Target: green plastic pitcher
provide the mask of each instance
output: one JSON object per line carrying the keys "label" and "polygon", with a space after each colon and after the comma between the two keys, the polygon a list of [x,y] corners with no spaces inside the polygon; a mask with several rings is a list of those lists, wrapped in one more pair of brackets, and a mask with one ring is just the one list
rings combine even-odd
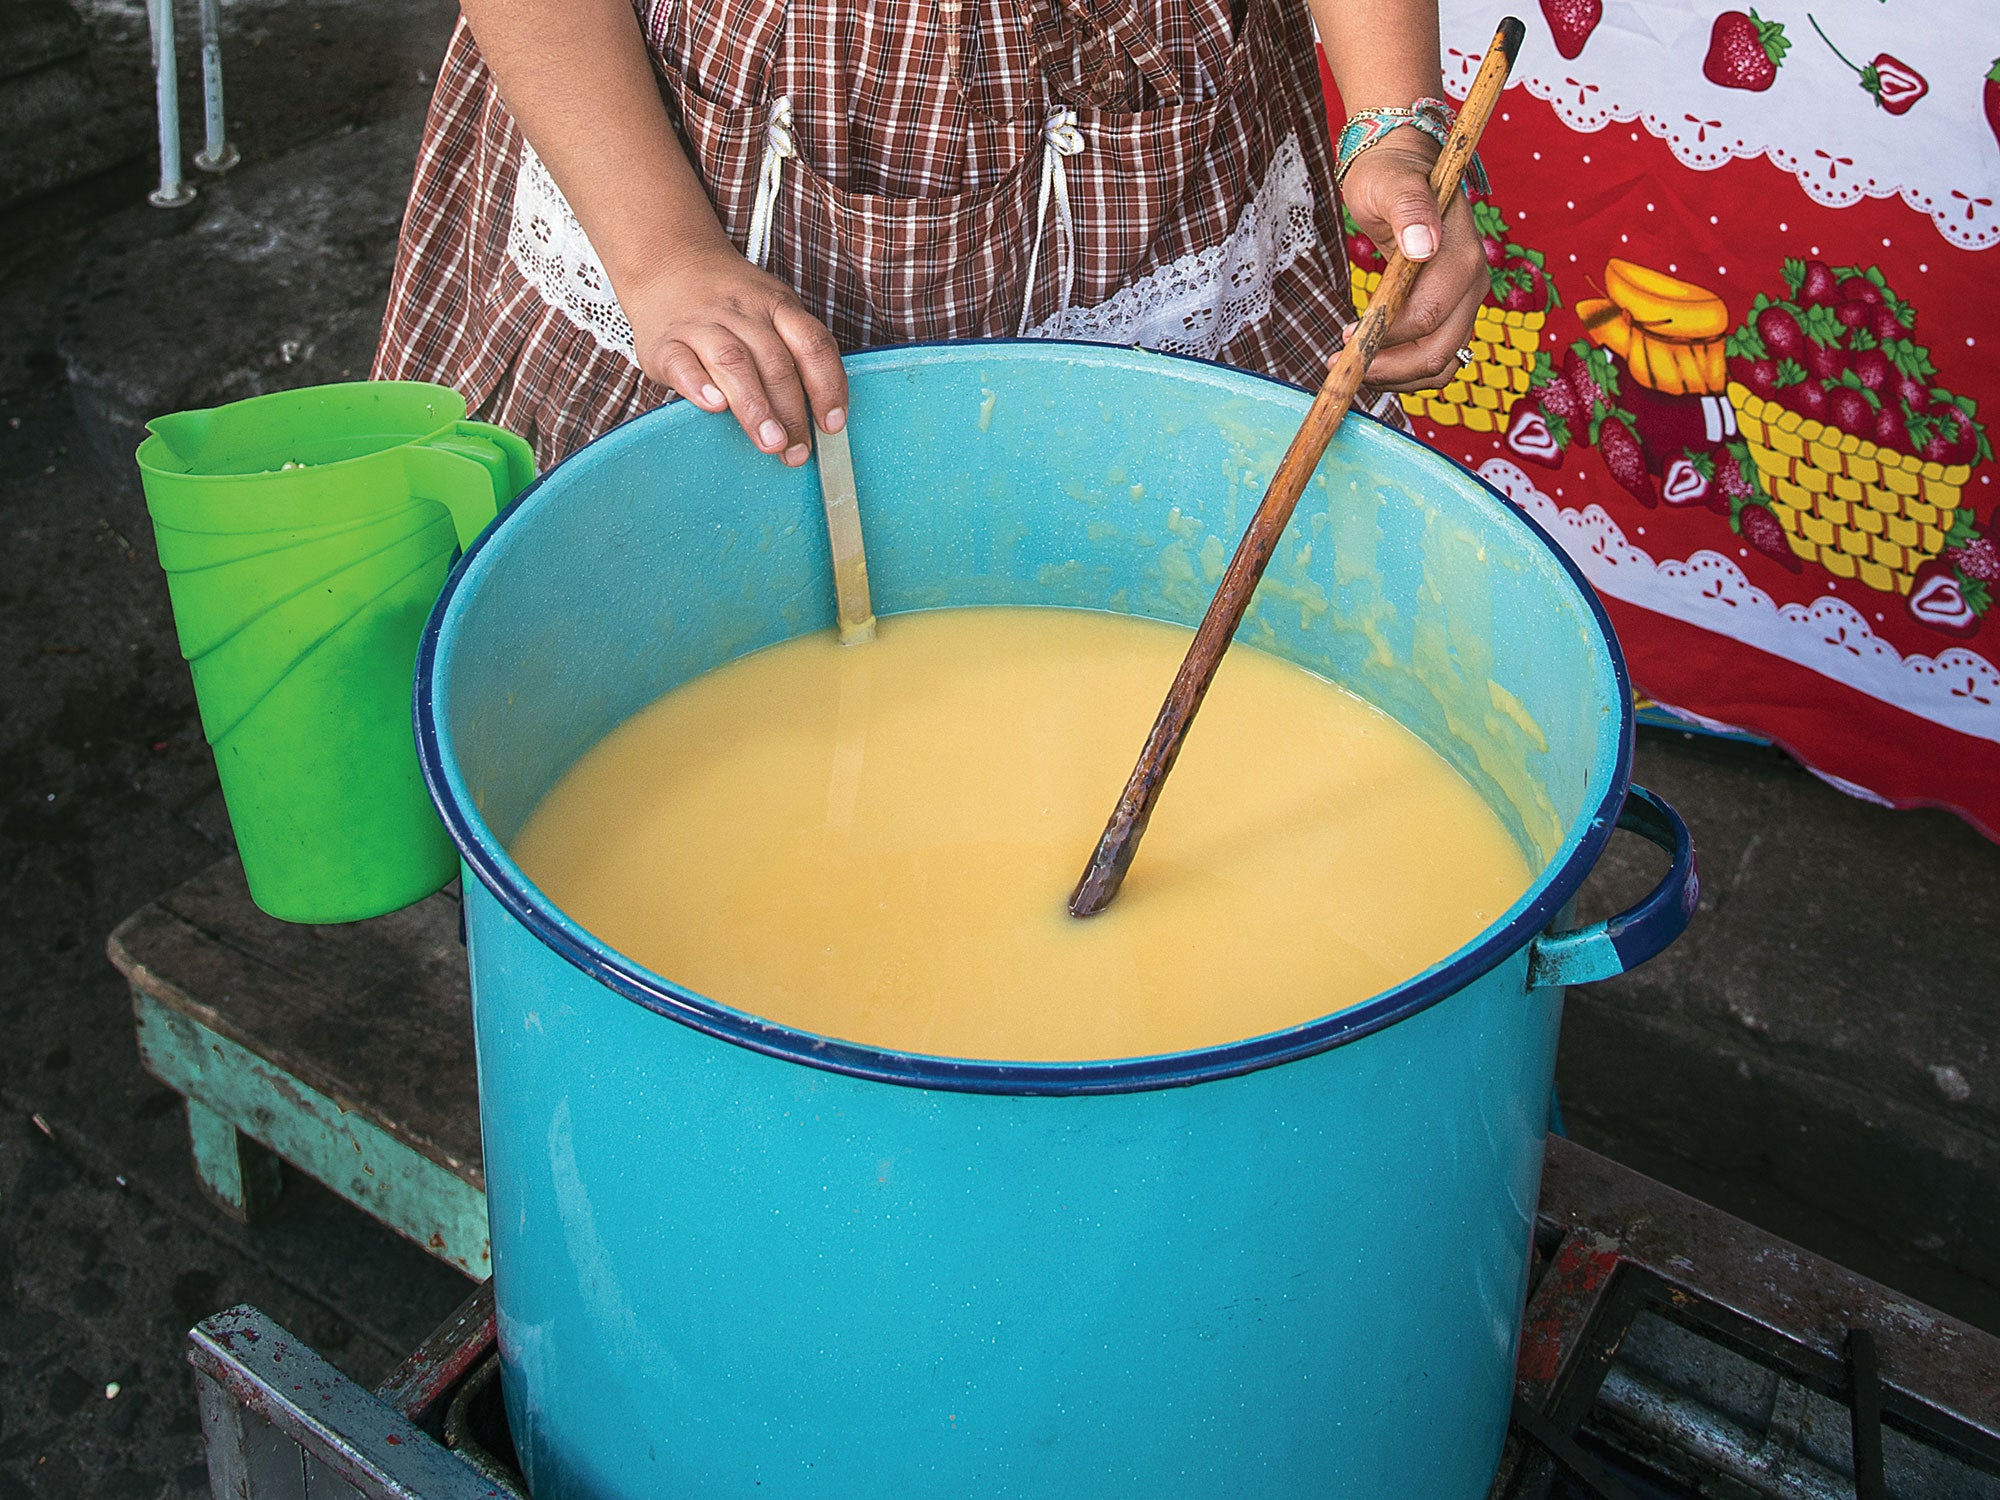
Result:
{"label": "green plastic pitcher", "polygon": [[419,383],[368,382],[312,387],[155,419],[137,455],[183,655],[187,659],[252,897],[269,914],[292,922],[346,922],[395,910],[440,889],[457,871],[457,856],[423,789],[409,710],[416,652],[424,621],[456,557],[535,476],[531,449],[514,433],[468,419],[463,398],[447,388]]}

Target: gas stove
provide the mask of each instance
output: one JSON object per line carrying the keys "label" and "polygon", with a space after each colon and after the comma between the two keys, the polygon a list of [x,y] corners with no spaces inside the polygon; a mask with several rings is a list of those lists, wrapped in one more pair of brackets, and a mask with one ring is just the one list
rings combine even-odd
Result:
{"label": "gas stove", "polygon": [[[1489,1500],[1652,1500],[1694,1496],[1753,1500],[2000,1500],[2000,1341],[1560,1138],[1549,1139],[1510,1431]],[[506,1429],[490,1283],[481,1288],[374,1393],[355,1385],[254,1308],[238,1307],[204,1321],[190,1335],[214,1493],[244,1500],[291,1500],[356,1491],[372,1500],[487,1500],[527,1495]]]}
{"label": "gas stove", "polygon": [[1538,1219],[1535,1264],[1517,1366],[1514,1421],[1492,1492],[1493,1500],[1540,1500],[1544,1497],[1769,1497],[1773,1500],[1989,1500],[2000,1495],[2000,1341],[1562,1139],[1550,1139]]}

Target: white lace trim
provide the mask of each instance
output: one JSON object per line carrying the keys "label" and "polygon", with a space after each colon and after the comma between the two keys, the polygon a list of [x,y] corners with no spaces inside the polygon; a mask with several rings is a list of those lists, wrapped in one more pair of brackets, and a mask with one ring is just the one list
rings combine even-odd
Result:
{"label": "white lace trim", "polygon": [[524,139],[507,244],[509,256],[544,300],[589,334],[606,351],[633,359],[633,330],[616,297],[596,251],[541,160]]}
{"label": "white lace trim", "polygon": [[1092,308],[1072,308],[1028,330],[1027,337],[1059,337],[1140,347],[1212,359],[1236,334],[1264,318],[1272,307],[1274,280],[1302,254],[1318,246],[1313,193],[1296,133],[1283,140],[1258,190],[1226,240],[1162,266]]}
{"label": "white lace trim", "polygon": [[[1028,330],[1027,337],[1062,337],[1213,358],[1235,335],[1270,313],[1274,280],[1300,256],[1318,246],[1313,194],[1299,140],[1294,133],[1283,140],[1258,190],[1226,240],[1163,266],[1093,308],[1072,308]],[[612,353],[633,358],[633,332],[593,246],[541,160],[524,140],[508,238],[508,254],[541,297]]]}

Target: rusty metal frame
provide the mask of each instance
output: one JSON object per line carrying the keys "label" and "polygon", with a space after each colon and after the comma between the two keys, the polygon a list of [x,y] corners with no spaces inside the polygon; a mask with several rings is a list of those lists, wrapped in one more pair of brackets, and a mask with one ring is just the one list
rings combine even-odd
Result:
{"label": "rusty metal frame", "polygon": [[[489,1480],[426,1432],[397,1406],[357,1385],[255,1308],[237,1307],[206,1320],[190,1333],[190,1363],[194,1366],[213,1497],[225,1500],[512,1500],[509,1491]],[[448,1353],[411,1375],[409,1363],[390,1380],[402,1400],[434,1405],[444,1386],[433,1388],[430,1377],[448,1383],[448,1372],[459,1367]]]}
{"label": "rusty metal frame", "polygon": [[375,1395],[413,1423],[432,1430],[450,1402],[455,1387],[496,1348],[497,1318],[492,1283],[483,1281],[469,1298],[387,1377]]}
{"label": "rusty metal frame", "polygon": [[[1563,1434],[1575,1434],[1589,1412],[1625,1332],[1640,1311],[1651,1311],[1842,1404],[1861,1398],[1855,1437],[1862,1469],[1880,1461],[1878,1422],[2000,1475],[2000,1340],[1562,1139],[1549,1139],[1536,1233],[1543,1266],[1525,1309],[1517,1371],[1516,1401]],[[1556,1464],[1545,1447],[1511,1433],[1492,1494],[1510,1500],[1529,1500],[1549,1492]]]}

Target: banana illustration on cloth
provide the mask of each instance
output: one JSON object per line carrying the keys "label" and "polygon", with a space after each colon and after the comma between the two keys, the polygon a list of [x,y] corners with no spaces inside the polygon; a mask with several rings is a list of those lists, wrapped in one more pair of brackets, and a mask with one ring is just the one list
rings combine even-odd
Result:
{"label": "banana illustration on cloth", "polygon": [[1724,301],[1712,291],[1651,268],[1613,258],[1606,263],[1604,297],[1580,300],[1575,309],[1591,341],[1623,359],[1634,380],[1662,394],[1720,396],[1727,390],[1726,337],[1730,320]]}

